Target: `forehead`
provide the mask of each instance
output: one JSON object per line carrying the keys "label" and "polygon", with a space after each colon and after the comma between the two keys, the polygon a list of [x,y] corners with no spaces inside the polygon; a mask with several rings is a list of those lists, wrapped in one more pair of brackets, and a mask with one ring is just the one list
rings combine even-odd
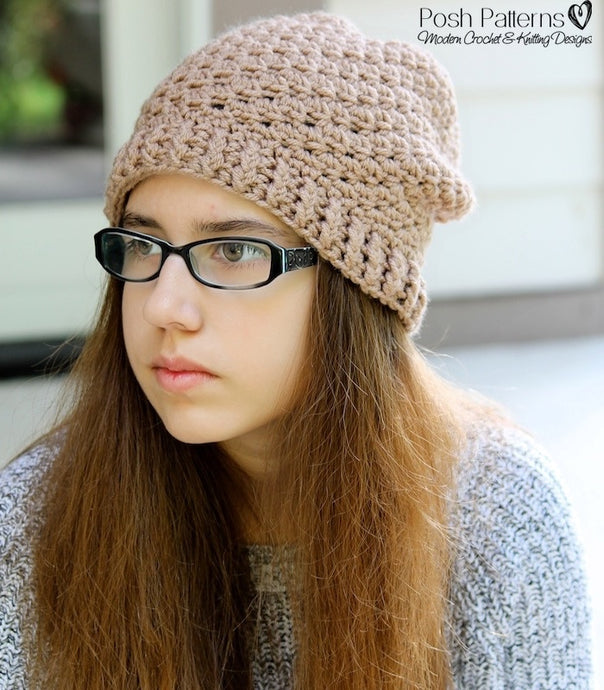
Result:
{"label": "forehead", "polygon": [[287,232],[293,232],[287,225],[268,210],[233,192],[225,189],[209,181],[183,175],[159,175],[146,178],[131,191],[126,206],[126,212],[137,212],[153,217],[160,225],[194,221],[215,222],[230,220],[243,220],[248,219],[260,221]]}

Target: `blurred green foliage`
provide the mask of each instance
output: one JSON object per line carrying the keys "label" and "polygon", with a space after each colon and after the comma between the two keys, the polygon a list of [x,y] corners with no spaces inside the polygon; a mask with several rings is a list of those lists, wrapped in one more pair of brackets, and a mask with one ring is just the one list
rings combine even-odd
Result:
{"label": "blurred green foliage", "polygon": [[47,72],[45,61],[46,51],[60,20],[62,0],[3,0],[0,4],[0,143],[18,142],[34,137],[52,136],[59,127],[64,99],[62,87],[55,83]]}

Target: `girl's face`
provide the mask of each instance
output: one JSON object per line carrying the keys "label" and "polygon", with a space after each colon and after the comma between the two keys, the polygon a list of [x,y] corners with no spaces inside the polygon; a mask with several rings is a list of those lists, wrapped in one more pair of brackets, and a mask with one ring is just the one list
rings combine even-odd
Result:
{"label": "girl's face", "polygon": [[[308,268],[283,274],[264,287],[240,291],[222,290],[202,285],[191,276],[182,257],[169,255],[158,278],[148,283],[125,283],[122,307],[123,329],[128,358],[140,386],[169,431],[176,438],[187,443],[218,442],[246,472],[258,476],[268,469],[265,451],[273,422],[287,411],[292,388],[301,369],[309,314],[314,294],[315,268]],[[257,221],[249,234],[237,227],[237,234],[269,239],[287,248],[304,245],[298,236],[272,214],[246,199],[206,182],[187,176],[169,175],[151,177],[139,184],[130,194],[122,226],[180,245],[217,235],[207,224],[236,220]]]}

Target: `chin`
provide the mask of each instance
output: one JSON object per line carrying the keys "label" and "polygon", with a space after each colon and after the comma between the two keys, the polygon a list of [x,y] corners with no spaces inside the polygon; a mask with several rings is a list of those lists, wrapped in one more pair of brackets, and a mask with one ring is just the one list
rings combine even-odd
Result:
{"label": "chin", "polygon": [[236,432],[231,432],[227,429],[221,430],[216,425],[210,426],[207,420],[197,423],[193,421],[184,424],[182,417],[175,419],[166,419],[162,417],[162,422],[167,432],[175,439],[185,444],[196,445],[229,441],[233,436],[237,436]]}
{"label": "chin", "polygon": [[218,442],[222,440],[214,435],[202,434],[189,431],[184,431],[177,428],[175,429],[165,425],[165,427],[169,434],[178,441],[191,445],[195,445]]}
{"label": "chin", "polygon": [[182,418],[174,420],[168,419],[160,416],[164,427],[169,434],[178,441],[186,444],[190,444],[194,445],[214,442],[221,439],[216,437],[215,433],[204,432],[201,426],[197,425],[183,424]]}

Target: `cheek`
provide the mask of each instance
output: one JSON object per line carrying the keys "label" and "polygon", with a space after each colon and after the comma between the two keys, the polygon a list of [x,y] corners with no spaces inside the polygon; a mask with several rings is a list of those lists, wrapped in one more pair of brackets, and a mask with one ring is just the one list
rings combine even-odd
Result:
{"label": "cheek", "polygon": [[122,329],[127,351],[132,331],[133,310],[132,307],[132,302],[128,298],[125,289],[122,299],[122,307],[121,311],[122,319]]}
{"label": "cheek", "polygon": [[121,312],[122,316],[122,329],[126,351],[130,360],[132,360],[132,356],[136,348],[137,336],[141,334],[142,318],[142,305],[126,284],[123,291]]}
{"label": "cheek", "polygon": [[[255,350],[258,354],[259,361],[264,362],[266,380],[283,394],[288,396],[297,382],[304,364],[307,352],[308,331],[312,297],[312,293],[303,290],[294,300],[289,300],[279,311],[275,317],[264,322],[261,339],[257,344]],[[250,342],[254,334],[250,333]]]}

